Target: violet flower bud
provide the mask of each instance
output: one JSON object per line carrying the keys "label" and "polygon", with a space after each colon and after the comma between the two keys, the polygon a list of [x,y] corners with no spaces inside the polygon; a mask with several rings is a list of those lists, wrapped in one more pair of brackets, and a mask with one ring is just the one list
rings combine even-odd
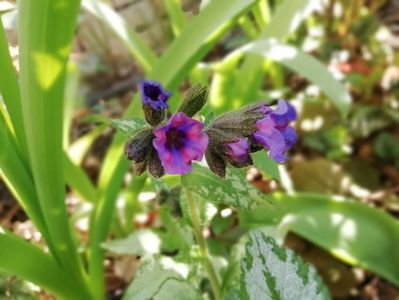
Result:
{"label": "violet flower bud", "polygon": [[252,164],[252,160],[250,156],[250,146],[248,142],[243,138],[241,138],[236,141],[228,143],[224,145],[227,158],[232,165],[236,167],[242,167],[247,166]]}
{"label": "violet flower bud", "polygon": [[295,120],[297,116],[294,108],[287,102],[283,100],[279,100],[277,108],[273,111],[266,111],[263,118],[259,119],[255,124],[256,129],[252,135],[253,140],[269,150],[269,154],[271,158],[278,162],[284,162],[287,158],[284,154],[295,144],[297,137],[294,127],[288,126],[290,122]]}
{"label": "violet flower bud", "polygon": [[155,126],[161,123],[165,117],[168,106],[167,101],[172,94],[163,88],[161,84],[155,81],[141,81],[139,85],[139,89],[141,93],[143,108],[147,122],[153,126]]}
{"label": "violet flower bud", "polygon": [[192,169],[192,160],[201,160],[208,145],[208,137],[206,133],[202,132],[204,125],[200,122],[190,118],[184,112],[180,112],[173,115],[170,119],[167,124],[158,128],[153,131],[154,136],[153,145],[157,151],[162,165],[166,173],[171,174],[184,174],[189,173]]}

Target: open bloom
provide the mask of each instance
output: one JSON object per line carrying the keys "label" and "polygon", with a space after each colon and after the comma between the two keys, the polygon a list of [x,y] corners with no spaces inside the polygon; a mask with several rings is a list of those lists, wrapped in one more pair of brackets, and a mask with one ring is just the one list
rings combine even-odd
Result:
{"label": "open bloom", "polygon": [[247,162],[249,158],[250,150],[250,148],[248,142],[243,138],[239,138],[237,141],[225,144],[226,152],[226,153],[230,160],[238,164],[242,164]]}
{"label": "open bloom", "polygon": [[141,93],[142,101],[144,105],[149,105],[152,109],[156,110],[167,109],[168,107],[167,101],[171,94],[171,93],[167,91],[163,88],[161,84],[155,81],[140,81],[139,88]]}
{"label": "open bloom", "polygon": [[264,117],[255,122],[256,131],[252,135],[254,140],[269,150],[269,154],[271,158],[278,162],[282,162],[287,159],[285,153],[293,146],[296,141],[297,137],[295,130],[292,126],[288,126],[290,122],[296,120],[296,111],[289,103],[283,100],[279,100],[277,108],[274,111],[270,110],[263,110]]}
{"label": "open bloom", "polygon": [[203,131],[204,125],[200,122],[190,118],[184,112],[179,112],[172,116],[167,124],[154,130],[153,132],[154,136],[153,145],[157,151],[163,167],[166,173],[173,174],[184,174],[189,173],[192,169],[192,160],[201,160],[204,154],[208,144],[208,137]]}

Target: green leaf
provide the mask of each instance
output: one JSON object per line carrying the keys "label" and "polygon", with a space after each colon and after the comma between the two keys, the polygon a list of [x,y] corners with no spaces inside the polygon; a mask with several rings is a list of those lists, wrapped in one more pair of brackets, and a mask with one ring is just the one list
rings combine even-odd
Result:
{"label": "green leaf", "polygon": [[379,134],[374,143],[374,149],[377,156],[377,157],[386,162],[388,162],[392,163],[398,167],[399,167],[399,149],[397,146],[399,143],[399,138],[391,134],[384,132],[383,132]]}
{"label": "green leaf", "polygon": [[296,47],[280,43],[270,40],[259,40],[252,43],[250,43],[232,52],[230,55],[237,55],[237,53],[256,53],[272,60],[278,62],[300,74],[319,87],[331,100],[343,115],[347,115],[349,111],[351,103],[351,97],[342,84],[336,80],[323,64],[315,58],[303,52]]}
{"label": "green leaf", "polygon": [[263,196],[242,177],[236,169],[229,169],[224,180],[210,172],[210,170],[199,165],[195,165],[192,173],[182,176],[182,184],[194,193],[212,202],[219,204],[225,204],[230,205],[236,208],[241,208],[246,209],[253,208],[260,205],[269,204],[268,200]]}
{"label": "green leaf", "polygon": [[54,247],[51,240],[37,197],[34,184],[32,180],[31,175],[22,162],[20,158],[12,135],[4,119],[2,114],[0,114],[0,139],[2,144],[0,148],[0,175],[21,206],[38,229],[42,234],[51,251],[54,251]]}
{"label": "green leaf", "polygon": [[276,201],[277,210],[273,212],[261,208],[248,212],[242,212],[240,217],[242,225],[280,224],[285,223],[288,229],[302,236],[330,252],[350,264],[357,265],[376,273],[399,286],[399,255],[397,249],[399,249],[399,222],[387,214],[379,210],[360,203],[349,201],[344,201],[321,195],[304,193],[291,196],[278,194],[273,197]]}
{"label": "green leaf", "polygon": [[82,5],[85,9],[94,15],[117,35],[125,45],[132,55],[132,56],[136,58],[146,72],[150,71],[153,64],[157,59],[156,55],[152,51],[146,44],[140,35],[121,17],[110,7],[106,4],[93,0],[83,0]]}
{"label": "green leaf", "polygon": [[169,15],[171,22],[172,29],[175,36],[178,36],[182,31],[186,25],[187,23],[187,19],[183,10],[181,0],[168,0],[164,1],[168,15]]}
{"label": "green leaf", "polygon": [[289,300],[308,299],[317,300],[330,299],[328,292],[314,268],[306,263],[291,250],[278,246],[276,242],[270,237],[266,237],[261,231],[255,231],[250,233],[250,239],[246,246],[246,256],[242,261],[242,275],[241,280],[242,286],[242,290],[246,292],[247,299],[262,299]]}
{"label": "green leaf", "polygon": [[89,202],[96,203],[98,196],[98,192],[97,190],[85,172],[79,166],[74,164],[67,154],[65,152],[64,159],[64,164],[65,178],[66,182],[74,192],[75,192],[84,199]]}
{"label": "green leaf", "polygon": [[[171,208],[166,207],[167,204],[163,204],[165,205],[159,209],[159,216],[165,229],[157,232],[162,241],[162,250],[166,252],[170,252],[179,251],[179,255],[185,255],[190,251],[191,247],[194,243],[193,237],[194,237],[193,233],[190,227],[181,219],[177,218],[170,213]],[[181,196],[176,201],[180,200],[180,205],[183,206],[183,200]]]}
{"label": "green leaf", "polygon": [[175,262],[169,258],[158,258],[153,256],[144,258],[140,265],[139,269],[133,281],[127,289],[123,298],[123,300],[143,300],[152,299],[159,292],[166,281],[172,279],[183,280],[182,271],[186,278],[188,271],[188,267],[184,264]]}
{"label": "green leaf", "polygon": [[273,15],[272,21],[267,25],[261,33],[260,36],[263,39],[276,38],[274,39],[283,40],[289,34],[295,31],[302,21],[322,3],[322,0],[305,0],[297,1],[285,0],[278,7],[276,11]]}
{"label": "green leaf", "polygon": [[219,0],[210,2],[200,13],[192,19],[179,36],[166,51],[162,57],[156,64],[150,75],[151,78],[160,81],[168,88],[173,90],[187,75],[197,62],[205,55],[228,28],[233,25],[235,18],[241,15],[258,1],[256,0],[249,0],[245,1],[239,0]]}
{"label": "green leaf", "polygon": [[104,132],[108,125],[102,124],[104,125],[100,125],[86,134],[82,136],[73,142],[69,147],[68,151],[68,155],[70,159],[75,165],[80,166],[91,147],[97,138],[101,136]]}
{"label": "green leaf", "polygon": [[148,124],[144,119],[140,118],[131,118],[133,119],[123,120],[114,119],[110,121],[112,125],[113,126],[127,137],[131,137],[136,133],[142,129],[143,129],[150,126]]}
{"label": "green leaf", "polygon": [[266,153],[262,151],[260,152],[254,153],[252,156],[254,160],[255,166],[265,173],[269,176],[278,181],[281,181],[280,172],[278,167],[278,163],[277,163],[266,154]]}
{"label": "green leaf", "polygon": [[158,293],[154,296],[153,300],[177,300],[175,299],[184,300],[201,300],[202,298],[194,288],[194,287],[187,282],[179,280],[173,278],[168,280],[164,282],[161,288]]}
{"label": "green leaf", "polygon": [[4,31],[3,24],[0,17],[0,60],[1,64],[0,73],[0,94],[1,94],[10,116],[14,129],[16,133],[19,144],[24,149],[26,149],[26,139],[23,122],[21,101],[19,88],[16,71],[13,65],[9,52],[8,42]]}
{"label": "green leaf", "polygon": [[72,235],[65,203],[64,156],[63,147],[63,103],[67,63],[75,30],[76,21],[80,6],[80,1],[47,0],[37,1],[22,0],[18,2],[18,29],[21,99],[24,123],[24,129],[26,134],[33,180],[45,222],[55,246],[57,258],[62,265],[79,284],[75,289],[81,291],[84,295],[89,293],[87,286],[81,258],[77,253],[77,249]]}
{"label": "green leaf", "polygon": [[133,255],[142,256],[146,254],[155,254],[160,252],[161,241],[158,235],[149,229],[141,229],[135,231],[126,238],[122,239],[113,240],[102,244],[103,248],[113,253],[118,254]]}
{"label": "green leaf", "polygon": [[90,295],[86,294],[82,291],[77,283],[78,279],[68,275],[50,255],[43,253],[40,249],[26,241],[11,234],[5,231],[0,226],[0,272],[4,272],[11,275],[15,275],[41,286],[53,293],[62,299],[91,299]]}
{"label": "green leaf", "polygon": [[[273,39],[282,42],[289,34],[294,32],[305,18],[307,18],[316,8],[320,4],[321,0],[304,0],[298,1],[286,0],[281,2],[274,13],[270,23],[263,27],[259,35],[260,39]],[[249,53],[236,71],[236,74],[231,73],[227,76],[234,77],[235,84],[233,88],[229,84],[229,80],[225,80],[226,85],[225,89],[231,89],[236,101],[242,106],[255,100],[257,93],[261,87],[265,71],[265,58],[252,53]],[[254,13],[263,3],[263,17],[260,23],[264,23],[268,18],[268,6],[267,1],[259,1],[259,4],[253,9]],[[276,67],[270,62],[268,62],[267,72],[271,75],[273,81],[281,75],[274,75],[272,71]],[[225,102],[227,106],[231,98],[225,95],[221,95],[220,101]],[[240,80],[244,78],[247,80]]]}

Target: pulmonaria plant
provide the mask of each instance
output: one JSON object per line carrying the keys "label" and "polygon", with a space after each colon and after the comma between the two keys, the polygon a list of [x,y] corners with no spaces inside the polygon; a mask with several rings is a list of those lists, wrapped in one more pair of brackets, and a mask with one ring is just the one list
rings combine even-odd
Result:
{"label": "pulmonaria plant", "polygon": [[295,129],[289,124],[297,118],[296,111],[287,101],[279,100],[276,108],[273,109],[265,103],[248,106],[236,111],[228,112],[217,118],[206,127],[203,123],[192,118],[205,105],[207,94],[206,89],[198,86],[189,90],[178,112],[165,119],[168,106],[167,101],[171,93],[165,90],[160,83],[152,81],[142,81],[139,87],[146,120],[153,127],[144,129],[134,136],[125,146],[125,151],[127,158],[134,161],[136,173],[140,174],[147,169],[153,176],[158,178],[164,174],[185,174],[192,171],[192,160],[201,161],[204,155],[210,170],[219,176],[224,177],[229,164],[237,168],[248,166],[254,164],[250,154],[264,149],[268,150],[270,157],[280,163],[287,159],[286,152],[295,144],[297,137]]}

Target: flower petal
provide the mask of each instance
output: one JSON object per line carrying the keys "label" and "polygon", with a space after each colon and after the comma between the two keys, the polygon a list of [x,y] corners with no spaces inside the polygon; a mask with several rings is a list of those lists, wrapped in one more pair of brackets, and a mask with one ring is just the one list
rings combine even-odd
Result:
{"label": "flower petal", "polygon": [[208,144],[208,136],[202,132],[204,125],[198,121],[190,118],[184,112],[180,112],[173,115],[167,124],[154,130],[153,132],[155,137],[153,143],[166,173],[173,174],[186,174],[192,170],[192,160],[201,160],[204,154]]}

